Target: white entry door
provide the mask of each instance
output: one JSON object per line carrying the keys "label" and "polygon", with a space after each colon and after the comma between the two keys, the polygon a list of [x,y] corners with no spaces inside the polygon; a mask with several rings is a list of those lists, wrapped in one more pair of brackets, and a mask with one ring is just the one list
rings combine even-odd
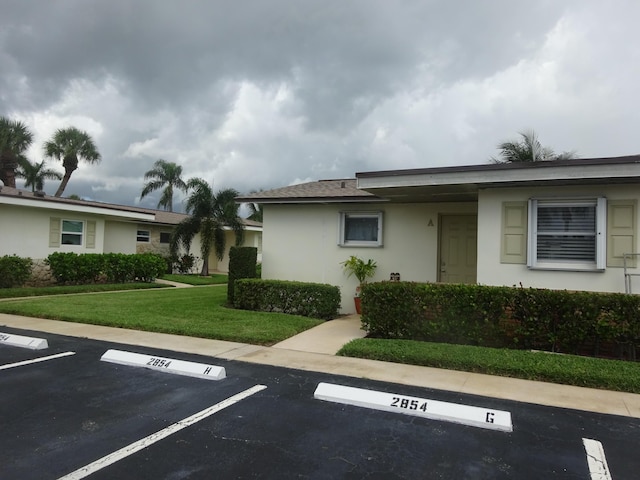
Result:
{"label": "white entry door", "polygon": [[477,273],[477,215],[447,215],[440,218],[440,264],[439,281],[445,283],[460,283],[471,284],[476,283]]}

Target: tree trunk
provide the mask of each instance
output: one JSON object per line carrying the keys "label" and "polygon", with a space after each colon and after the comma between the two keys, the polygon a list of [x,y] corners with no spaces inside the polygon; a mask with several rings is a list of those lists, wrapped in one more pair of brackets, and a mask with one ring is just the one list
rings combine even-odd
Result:
{"label": "tree trunk", "polygon": [[209,274],[208,269],[209,271],[208,258],[206,258],[203,260],[203,264],[202,269],[200,275],[203,276],[208,276]]}
{"label": "tree trunk", "polygon": [[60,197],[64,191],[67,185],[70,178],[72,172],[65,172],[65,174],[54,196],[56,197]]}
{"label": "tree trunk", "polygon": [[8,166],[4,166],[0,171],[0,179],[6,187],[16,188],[15,176],[15,172],[14,168]]}

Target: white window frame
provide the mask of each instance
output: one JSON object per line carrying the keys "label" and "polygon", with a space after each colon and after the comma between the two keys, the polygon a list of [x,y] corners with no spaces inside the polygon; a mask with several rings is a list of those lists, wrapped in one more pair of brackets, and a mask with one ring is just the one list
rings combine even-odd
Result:
{"label": "white window frame", "polygon": [[[68,247],[82,247],[84,244],[86,228],[85,222],[81,220],[63,219],[61,220],[60,235],[60,245]],[[81,232],[77,232],[73,231],[65,230],[65,222],[69,222],[78,223],[82,226]],[[65,236],[72,236],[79,237],[80,241],[79,243],[65,243],[64,240]]]}
{"label": "white window frame", "polygon": [[[527,265],[529,269],[582,271],[604,271],[606,264],[606,208],[606,197],[596,198],[533,198],[529,199],[529,218],[528,233]],[[538,227],[538,208],[541,204],[548,207],[553,206],[563,207],[570,206],[594,206],[596,210],[596,224],[594,233],[596,242],[596,256],[595,261],[591,262],[571,260],[559,261],[538,260],[537,255]]]}
{"label": "white window frame", "polygon": [[150,230],[137,230],[136,238],[137,242],[142,243],[150,243],[151,235],[151,234]]}
{"label": "white window frame", "polygon": [[[348,211],[340,212],[340,220],[338,245],[344,247],[383,247],[383,212],[380,211],[372,212]],[[377,240],[373,241],[355,241],[346,239],[346,222],[348,218],[377,218]]]}

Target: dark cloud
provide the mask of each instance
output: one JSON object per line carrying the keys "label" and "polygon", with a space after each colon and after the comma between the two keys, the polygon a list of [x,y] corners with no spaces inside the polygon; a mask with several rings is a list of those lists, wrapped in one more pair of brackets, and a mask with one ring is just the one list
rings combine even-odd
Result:
{"label": "dark cloud", "polygon": [[303,179],[351,175],[358,170],[483,162],[495,151],[495,144],[524,128],[534,128],[558,150],[578,149],[583,155],[620,154],[631,142],[594,141],[602,105],[609,105],[607,125],[626,121],[630,133],[639,121],[625,99],[635,90],[632,80],[640,62],[633,48],[638,7],[633,0],[615,0],[606,6],[595,0],[517,2],[506,0],[448,2],[444,0],[368,0],[323,2],[278,0],[160,2],[156,0],[61,0],[46,2],[4,1],[0,18],[0,114],[23,118],[35,130],[40,143],[58,127],[74,124],[93,134],[104,157],[100,167],[81,167],[67,188],[84,196],[132,204],[142,186],[142,176],[159,157],[182,164],[186,174],[215,179],[216,184],[246,190],[282,185]]}

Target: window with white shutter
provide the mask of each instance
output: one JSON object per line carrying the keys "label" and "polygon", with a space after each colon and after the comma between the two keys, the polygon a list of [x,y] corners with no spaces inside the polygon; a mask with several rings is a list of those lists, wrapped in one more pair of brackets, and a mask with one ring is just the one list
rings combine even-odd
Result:
{"label": "window with white shutter", "polygon": [[559,200],[533,199],[529,201],[529,230],[528,267],[539,268],[577,270],[601,270],[605,268],[606,254],[606,198],[595,199],[566,199]]}

